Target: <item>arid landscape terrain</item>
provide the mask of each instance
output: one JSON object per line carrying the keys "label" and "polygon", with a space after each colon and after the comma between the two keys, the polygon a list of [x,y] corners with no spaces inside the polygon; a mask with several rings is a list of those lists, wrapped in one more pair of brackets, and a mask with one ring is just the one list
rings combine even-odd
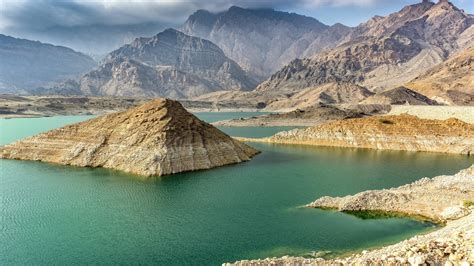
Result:
{"label": "arid landscape terrain", "polygon": [[43,7],[29,0],[16,4],[8,0],[0,17],[0,170],[5,206],[0,212],[3,232],[0,242],[0,264],[78,264],[246,265],[474,265],[474,24],[472,4],[461,0],[360,1],[260,1],[254,3],[228,0],[217,3],[207,1],[171,2],[165,5],[159,1],[106,1],[102,4],[65,1],[61,4],[45,1]]}

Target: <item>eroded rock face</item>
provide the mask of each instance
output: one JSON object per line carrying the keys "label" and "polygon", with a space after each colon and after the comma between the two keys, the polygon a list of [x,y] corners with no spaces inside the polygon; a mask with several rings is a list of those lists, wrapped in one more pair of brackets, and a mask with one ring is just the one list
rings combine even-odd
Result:
{"label": "eroded rock face", "polygon": [[379,149],[435,152],[461,154],[473,154],[474,150],[474,125],[452,118],[444,121],[436,120],[422,119],[409,115],[392,115],[386,116],[359,118],[331,122],[304,129],[296,129],[289,131],[279,133],[269,138],[250,140],[275,143],[298,144],[324,146],[349,147]]}
{"label": "eroded rock face", "polygon": [[88,95],[101,96],[166,97],[176,99],[180,99],[198,96],[203,94],[220,90],[229,90],[236,91],[253,89],[256,84],[240,67],[237,63],[225,56],[222,50],[210,41],[190,36],[173,29],[168,29],[150,38],[138,38],[130,44],[124,46],[110,53],[99,67],[76,80],[71,80],[43,92],[49,94]]}
{"label": "eroded rock face", "polygon": [[225,54],[237,62],[245,70],[260,79],[264,79],[295,58],[310,56],[325,49],[335,47],[352,29],[339,23],[332,26],[325,25],[315,19],[296,14],[266,9],[247,9],[234,6],[221,13],[214,13],[204,10],[199,10],[190,16],[180,30],[187,34],[210,40],[222,48]]}
{"label": "eroded rock face", "polygon": [[87,167],[102,167],[115,169],[144,176],[163,175],[202,169],[208,169],[224,165],[237,163],[250,160],[258,151],[233,139],[214,127],[198,119],[183,108],[180,103],[166,99],[157,99],[127,111],[111,114],[67,126],[44,133],[4,146],[0,148],[0,157],[8,159],[35,160],[54,163]]}
{"label": "eroded rock face", "polygon": [[260,91],[273,90],[299,90],[309,87],[331,82],[347,82],[356,83],[375,91],[380,91],[400,86],[426,71],[427,68],[443,61],[452,53],[470,44],[461,40],[472,38],[472,33],[470,29],[474,23],[473,18],[447,1],[438,3],[425,2],[407,6],[398,12],[385,17],[376,17],[354,29],[344,42],[335,48],[306,59],[296,59],[274,74],[256,88]]}
{"label": "eroded rock face", "polygon": [[463,105],[474,105],[474,45],[466,49],[461,51],[453,55],[446,61],[432,68],[407,84],[408,87],[446,104]]}

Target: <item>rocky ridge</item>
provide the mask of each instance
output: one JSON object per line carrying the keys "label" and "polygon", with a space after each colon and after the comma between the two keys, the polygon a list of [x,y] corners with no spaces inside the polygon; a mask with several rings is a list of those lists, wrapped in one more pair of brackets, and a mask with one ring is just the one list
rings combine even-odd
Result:
{"label": "rocky ridge", "polygon": [[425,73],[405,85],[408,87],[443,103],[458,105],[474,105],[474,46],[472,46],[467,49],[461,51],[453,55],[446,61],[432,68]]}
{"label": "rocky ridge", "polygon": [[253,139],[241,138],[242,140],[249,141],[274,143],[345,147],[397,150],[434,152],[446,153],[463,154],[469,155],[474,153],[474,125],[453,118],[442,121],[438,120],[421,119],[410,115],[387,115],[343,120],[330,122],[303,129],[296,129],[289,131],[281,132],[271,137],[259,139]]}
{"label": "rocky ridge", "polygon": [[101,167],[114,169],[145,176],[165,175],[194,170],[207,169],[250,160],[258,151],[233,139],[209,124],[201,121],[184,109],[180,103],[166,99],[157,99],[126,111],[107,115],[53,130],[0,147],[0,158],[9,159],[32,160],[86,167]]}
{"label": "rocky ridge", "polygon": [[456,7],[446,0],[435,4],[425,0],[421,3],[408,6],[397,12],[386,17],[376,17],[369,21],[356,27],[346,39],[346,42],[329,51],[318,54],[312,58],[296,59],[283,68],[257,87],[257,91],[298,90],[331,82],[347,82],[359,84],[375,91],[379,91],[402,85],[424,72],[428,68],[443,61],[452,53],[469,44],[464,42],[457,42],[461,39],[468,39],[465,34],[473,35],[470,30],[474,23],[474,18]]}
{"label": "rocky ridge", "polygon": [[438,221],[447,221],[446,226],[436,231],[423,235],[416,236],[393,245],[388,246],[343,257],[333,259],[293,257],[271,258],[256,260],[244,260],[233,263],[225,263],[226,266],[235,265],[249,266],[274,265],[470,265],[474,260],[474,208],[470,205],[474,200],[474,165],[452,176],[439,176],[431,179],[425,178],[410,184],[391,189],[367,191],[355,195],[339,198],[323,197],[308,205],[311,208],[334,208],[345,212],[360,211],[373,211],[393,213],[400,212],[410,215],[422,215]]}
{"label": "rocky ridge", "polygon": [[437,105],[437,102],[428,98],[426,96],[402,86],[397,88],[396,88],[382,92],[376,94],[362,101],[361,104],[376,104],[399,105]]}
{"label": "rocky ridge", "polygon": [[186,35],[173,29],[168,29],[150,38],[138,38],[130,44],[122,47],[110,53],[98,68],[84,75],[78,80],[70,80],[57,87],[47,90],[47,94],[103,96],[156,97],[167,97],[175,99],[188,98],[219,90],[252,90],[256,84],[240,67],[237,63],[225,56],[222,50],[210,41]]}
{"label": "rocky ridge", "polygon": [[67,78],[75,77],[93,69],[97,64],[92,58],[68,48],[24,39],[20,39],[0,34],[0,93],[11,93],[16,94],[25,93],[29,90],[41,86],[50,86],[60,82]]}
{"label": "rocky ridge", "polygon": [[226,11],[218,13],[212,13],[206,10],[198,10],[188,18],[180,30],[189,35],[195,36],[210,40],[222,48],[225,54],[237,62],[245,70],[261,80],[266,78],[271,74],[295,58],[312,55],[325,49],[335,47],[352,29],[339,23],[332,26],[325,25],[313,18],[291,13],[276,11],[272,9],[249,9],[233,6]]}

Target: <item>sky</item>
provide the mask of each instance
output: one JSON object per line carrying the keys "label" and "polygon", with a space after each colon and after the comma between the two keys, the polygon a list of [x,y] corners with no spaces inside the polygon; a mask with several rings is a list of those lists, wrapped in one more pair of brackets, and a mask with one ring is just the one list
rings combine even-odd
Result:
{"label": "sky", "polygon": [[[140,34],[149,35],[168,27],[176,27],[182,24],[188,16],[198,9],[206,9],[216,12],[224,10],[233,5],[252,8],[261,7],[268,7],[279,10],[297,13],[313,17],[328,25],[339,22],[349,26],[355,26],[367,20],[375,15],[385,15],[399,10],[405,5],[419,2],[422,0],[0,0],[0,33],[26,38],[71,45],[83,50],[91,50],[92,47],[82,47],[78,43],[86,43],[87,34],[95,34],[92,38],[110,39],[117,46]],[[469,13],[474,14],[474,0],[451,0],[455,5],[465,10]],[[96,48],[100,50],[100,46],[97,40]],[[106,44],[102,50],[108,49]]]}

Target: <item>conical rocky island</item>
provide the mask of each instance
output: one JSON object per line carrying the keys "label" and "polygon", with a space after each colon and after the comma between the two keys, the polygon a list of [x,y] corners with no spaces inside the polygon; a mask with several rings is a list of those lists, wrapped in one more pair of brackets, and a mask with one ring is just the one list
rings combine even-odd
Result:
{"label": "conical rocky island", "polygon": [[200,120],[185,110],[179,102],[166,99],[157,99],[126,111],[103,116],[86,121],[70,125],[18,141],[12,144],[0,147],[0,158],[42,161],[74,166],[110,168],[145,176],[165,175],[194,170],[207,169],[250,160],[258,151],[230,137],[216,128]]}

